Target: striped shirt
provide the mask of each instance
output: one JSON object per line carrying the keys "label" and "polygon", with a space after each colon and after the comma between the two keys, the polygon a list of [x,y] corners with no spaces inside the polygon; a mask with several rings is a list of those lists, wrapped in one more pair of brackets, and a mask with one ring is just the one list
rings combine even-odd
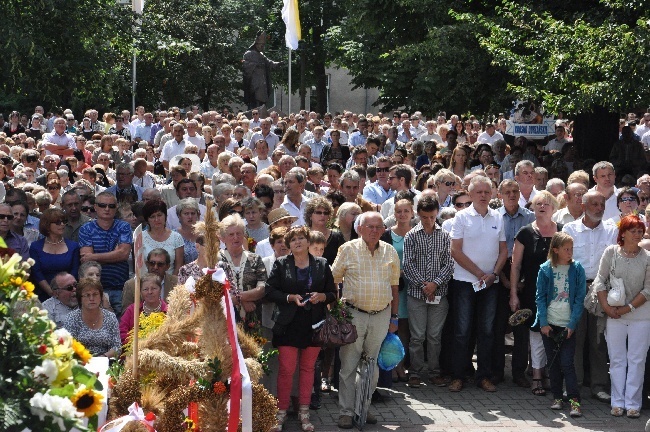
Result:
{"label": "striped shirt", "polygon": [[[82,226],[79,230],[79,244],[81,248],[86,247],[93,247],[93,253],[105,253],[114,251],[119,244],[132,244],[132,233],[129,223],[119,220],[115,220],[109,230],[105,230],[98,225],[96,219]],[[101,282],[104,289],[108,289],[121,290],[129,277],[129,269],[128,260],[114,263],[102,263]]]}
{"label": "striped shirt", "polygon": [[451,255],[451,246],[449,234],[442,230],[440,226],[436,224],[434,231],[430,234],[425,231],[421,223],[420,223],[406,234],[404,242],[404,262],[403,266],[405,276],[409,281],[408,295],[426,302],[427,298],[422,291],[426,282],[435,282],[438,286],[435,296],[445,296],[448,291],[448,283],[454,273],[454,265]]}
{"label": "striped shirt", "polygon": [[394,247],[380,240],[373,256],[363,239],[359,238],[345,243],[339,249],[338,254],[332,266],[332,271],[335,283],[344,282],[343,297],[353,306],[369,312],[384,310],[393,300],[391,285],[399,285],[400,267],[400,260]]}

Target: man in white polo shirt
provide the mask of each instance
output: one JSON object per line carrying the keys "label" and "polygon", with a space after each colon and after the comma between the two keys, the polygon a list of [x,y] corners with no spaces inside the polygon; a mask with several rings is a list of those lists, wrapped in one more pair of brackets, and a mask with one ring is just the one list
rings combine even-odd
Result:
{"label": "man in white polo shirt", "polygon": [[485,391],[493,393],[497,389],[490,380],[492,373],[492,352],[494,343],[494,319],[496,312],[498,293],[498,276],[506,262],[508,255],[503,219],[496,210],[490,209],[488,205],[491,199],[492,185],[491,180],[482,176],[475,176],[471,181],[468,190],[474,204],[456,214],[451,231],[451,250],[455,265],[451,289],[453,297],[453,308],[452,312],[455,323],[452,381],[448,390],[455,392],[461,391],[467,368],[471,361],[470,339],[476,315],[478,368],[475,375],[476,384]]}

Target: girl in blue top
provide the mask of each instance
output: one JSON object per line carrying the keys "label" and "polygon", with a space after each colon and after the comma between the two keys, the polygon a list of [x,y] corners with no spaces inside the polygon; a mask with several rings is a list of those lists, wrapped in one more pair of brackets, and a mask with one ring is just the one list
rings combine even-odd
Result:
{"label": "girl in blue top", "polygon": [[559,410],[563,408],[562,397],[562,382],[563,376],[571,406],[570,417],[578,417],[582,415],[580,407],[580,394],[574,364],[574,357],[577,339],[573,336],[584,308],[583,303],[586,291],[586,281],[585,272],[581,264],[573,260],[573,238],[564,232],[558,232],[552,237],[549,249],[548,260],[541,266],[538,274],[536,295],[537,313],[535,325],[539,324],[547,356],[551,384],[554,400],[551,409]]}

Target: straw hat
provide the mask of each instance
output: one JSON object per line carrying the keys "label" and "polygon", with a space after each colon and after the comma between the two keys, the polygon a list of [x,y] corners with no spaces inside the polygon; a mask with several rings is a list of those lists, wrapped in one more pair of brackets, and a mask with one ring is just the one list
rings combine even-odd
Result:
{"label": "straw hat", "polygon": [[277,222],[284,219],[290,219],[293,224],[298,218],[294,216],[291,216],[287,210],[282,208],[277,208],[268,213],[268,217],[269,225],[272,226]]}

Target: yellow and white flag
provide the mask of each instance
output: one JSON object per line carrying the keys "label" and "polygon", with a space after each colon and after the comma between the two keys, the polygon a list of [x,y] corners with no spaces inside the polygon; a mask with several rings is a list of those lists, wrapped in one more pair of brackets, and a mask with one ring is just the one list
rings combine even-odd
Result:
{"label": "yellow and white flag", "polygon": [[282,18],[286,26],[286,32],[285,36],[286,46],[295,51],[298,47],[298,41],[301,40],[301,29],[299,15],[298,0],[284,0],[282,11]]}

